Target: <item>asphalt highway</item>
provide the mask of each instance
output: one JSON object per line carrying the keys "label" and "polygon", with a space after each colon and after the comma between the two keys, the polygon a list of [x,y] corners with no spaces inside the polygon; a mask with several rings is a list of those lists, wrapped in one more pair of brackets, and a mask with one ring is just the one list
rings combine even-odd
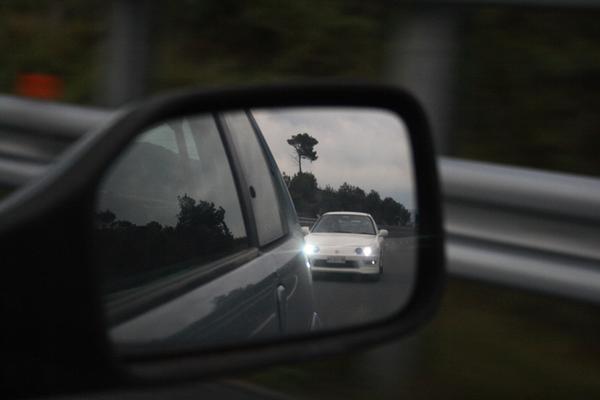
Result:
{"label": "asphalt highway", "polygon": [[385,239],[384,252],[384,271],[378,282],[347,274],[321,273],[313,275],[313,283],[315,299],[323,330],[350,326],[381,319],[401,310],[406,304],[410,297],[414,281],[416,265],[416,241],[414,237],[390,237]]}

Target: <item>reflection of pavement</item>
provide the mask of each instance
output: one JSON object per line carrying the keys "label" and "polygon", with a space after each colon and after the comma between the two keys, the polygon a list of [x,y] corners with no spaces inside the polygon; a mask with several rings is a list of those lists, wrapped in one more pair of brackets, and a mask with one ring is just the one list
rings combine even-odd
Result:
{"label": "reflection of pavement", "polygon": [[323,328],[337,328],[343,326],[348,326],[385,317],[400,310],[408,301],[414,281],[415,263],[415,237],[409,237],[397,238],[391,237],[385,239],[384,256],[384,271],[379,281],[374,282],[342,274],[314,275],[314,290],[317,309],[320,316]]}

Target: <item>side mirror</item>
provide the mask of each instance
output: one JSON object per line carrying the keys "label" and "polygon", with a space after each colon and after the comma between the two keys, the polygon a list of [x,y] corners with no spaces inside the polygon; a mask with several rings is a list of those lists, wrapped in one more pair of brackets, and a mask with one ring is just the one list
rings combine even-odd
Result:
{"label": "side mirror", "polygon": [[307,227],[303,226],[301,229],[302,232],[304,236],[305,236],[310,234],[310,229]]}
{"label": "side mirror", "polygon": [[382,230],[379,230],[379,236],[382,237],[387,237],[389,233],[388,230],[384,229],[380,229]]}
{"label": "side mirror", "polygon": [[[73,372],[61,371],[61,376],[98,376],[98,370],[150,382],[188,378],[331,353],[404,335],[429,320],[438,306],[445,276],[440,201],[436,164],[426,117],[417,101],[409,93],[390,87],[355,85],[300,85],[181,93],[157,98],[124,111],[105,127],[85,137],[50,174],[0,209],[0,247],[4,270],[20,274],[4,295],[33,306],[4,318],[6,326],[26,326],[42,338],[47,330],[53,346],[69,348],[72,359],[50,350],[34,356],[53,365],[73,365]],[[373,238],[376,226],[408,219],[418,212],[419,221],[408,233],[412,246],[397,246],[393,236],[383,245]],[[28,273],[43,265],[43,284],[32,290],[17,283],[30,281]],[[298,233],[309,234],[308,228],[298,229],[296,211],[310,224],[320,218],[306,243]],[[87,354],[91,365],[82,365],[74,355]],[[32,242],[38,246],[35,252],[28,251]],[[50,312],[55,325],[46,324]]]}

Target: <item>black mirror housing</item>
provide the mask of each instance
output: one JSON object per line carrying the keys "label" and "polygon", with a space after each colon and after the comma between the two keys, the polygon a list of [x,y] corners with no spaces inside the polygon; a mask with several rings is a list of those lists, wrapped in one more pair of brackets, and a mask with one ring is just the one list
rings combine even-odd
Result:
{"label": "black mirror housing", "polygon": [[[40,383],[38,394],[59,392],[64,388],[74,389],[73,381],[81,382],[77,389],[106,387],[127,381],[150,382],[186,379],[270,364],[338,353],[359,346],[371,345],[402,336],[416,329],[430,319],[438,307],[445,282],[444,239],[438,174],[429,125],[423,109],[412,95],[398,88],[363,84],[331,85],[290,85],[237,88],[208,91],[187,91],[159,97],[131,107],[121,113],[106,125],[85,137],[42,179],[16,193],[0,205],[0,249],[6,274],[3,280],[5,326],[15,327],[2,350],[7,362],[15,363],[14,377],[28,372]],[[138,133],[160,122],[186,115],[238,109],[307,106],[360,107],[386,109],[402,118],[409,134],[415,177],[419,213],[418,235],[420,242],[417,256],[418,264],[415,286],[407,306],[398,313],[381,320],[360,326],[247,344],[218,347],[202,350],[116,358],[105,328],[107,323],[98,286],[98,272],[94,269],[92,257],[93,215],[96,189],[106,170]]]}

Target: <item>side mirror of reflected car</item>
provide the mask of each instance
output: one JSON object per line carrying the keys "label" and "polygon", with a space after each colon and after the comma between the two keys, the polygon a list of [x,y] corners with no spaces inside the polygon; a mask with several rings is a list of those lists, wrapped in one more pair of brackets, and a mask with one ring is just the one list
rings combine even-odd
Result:
{"label": "side mirror of reflected car", "polygon": [[304,236],[306,236],[306,235],[310,234],[310,230],[309,228],[304,226],[304,227],[301,228],[301,230]]}
{"label": "side mirror of reflected car", "polygon": [[389,233],[388,230],[384,229],[380,229],[382,230],[379,230],[379,236],[382,237],[387,237]]}

